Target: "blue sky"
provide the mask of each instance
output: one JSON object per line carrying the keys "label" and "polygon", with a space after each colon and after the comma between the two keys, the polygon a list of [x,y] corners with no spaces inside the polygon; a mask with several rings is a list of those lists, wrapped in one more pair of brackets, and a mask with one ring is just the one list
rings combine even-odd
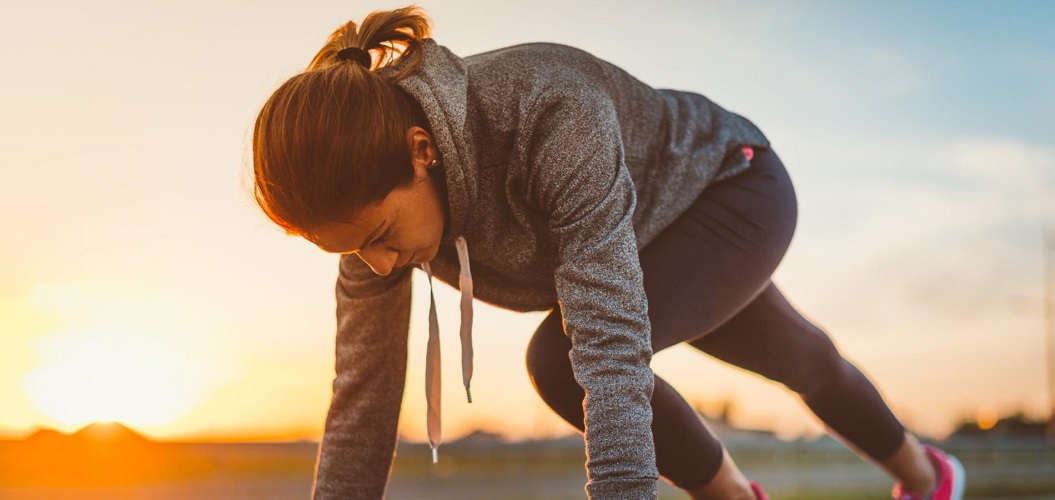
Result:
{"label": "blue sky", "polygon": [[800,22],[777,27],[778,38],[793,40],[796,52],[828,61],[835,67],[850,65],[863,52],[880,46],[898,52],[904,64],[920,71],[926,90],[913,99],[877,104],[875,117],[930,131],[938,127],[949,133],[993,133],[1012,134],[1030,140],[1050,140],[1051,117],[1055,109],[1055,61],[1051,56],[1055,48],[1055,38],[1050,35],[1051,22],[1055,17],[1055,6],[1048,2],[815,2],[795,5]]}

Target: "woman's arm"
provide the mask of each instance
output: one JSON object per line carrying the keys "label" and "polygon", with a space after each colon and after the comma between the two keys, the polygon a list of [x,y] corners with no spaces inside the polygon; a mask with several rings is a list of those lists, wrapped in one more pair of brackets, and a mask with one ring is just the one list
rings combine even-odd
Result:
{"label": "woman's arm", "polygon": [[589,86],[561,83],[559,88],[543,94],[533,108],[526,187],[529,198],[550,216],[550,229],[558,240],[560,261],[554,277],[564,325],[572,343],[571,362],[575,378],[585,391],[585,437],[587,445],[587,492],[592,499],[655,498],[658,477],[651,427],[652,415],[650,403],[654,378],[649,365],[652,355],[647,307],[632,220],[636,199],[633,183],[625,164],[619,124],[609,98]]}
{"label": "woman's arm", "polygon": [[389,276],[376,276],[356,255],[346,254],[341,256],[336,288],[337,320],[335,371],[333,394],[318,455],[312,498],[316,500],[331,499],[375,499],[383,497],[391,470],[397,438],[397,426],[405,381],[411,293],[410,268],[393,270]]}

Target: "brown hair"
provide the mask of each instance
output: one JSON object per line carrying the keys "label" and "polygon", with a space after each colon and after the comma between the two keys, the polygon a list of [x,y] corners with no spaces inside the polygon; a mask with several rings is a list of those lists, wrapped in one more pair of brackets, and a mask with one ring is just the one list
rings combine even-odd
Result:
{"label": "brown hair", "polygon": [[[291,235],[306,236],[319,224],[340,220],[350,212],[382,199],[393,189],[411,182],[413,173],[406,136],[407,129],[415,125],[429,129],[418,103],[394,84],[420,65],[423,54],[424,40],[430,36],[430,21],[417,6],[409,6],[391,11],[376,11],[369,14],[358,27],[354,21],[349,21],[335,30],[304,71],[283,83],[267,100],[256,119],[252,141],[255,199],[266,215]],[[369,69],[352,59],[338,60],[337,52],[350,47],[363,49],[371,55],[372,63]],[[390,74],[380,74],[375,71],[403,59],[401,68]]]}

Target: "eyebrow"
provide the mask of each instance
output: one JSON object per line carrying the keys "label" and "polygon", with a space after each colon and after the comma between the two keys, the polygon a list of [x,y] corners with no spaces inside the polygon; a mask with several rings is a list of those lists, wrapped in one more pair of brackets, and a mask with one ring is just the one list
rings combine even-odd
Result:
{"label": "eyebrow", "polygon": [[380,223],[365,239],[362,244],[356,247],[353,251],[359,251],[368,244],[371,243],[381,230],[386,226],[387,220]]}

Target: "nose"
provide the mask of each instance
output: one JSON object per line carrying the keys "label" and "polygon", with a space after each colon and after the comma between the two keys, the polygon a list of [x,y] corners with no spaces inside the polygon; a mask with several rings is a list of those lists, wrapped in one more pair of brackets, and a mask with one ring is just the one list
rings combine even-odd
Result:
{"label": "nose", "polygon": [[375,274],[385,276],[391,272],[397,261],[399,252],[391,247],[373,247],[361,250],[358,254],[361,260],[368,265]]}

